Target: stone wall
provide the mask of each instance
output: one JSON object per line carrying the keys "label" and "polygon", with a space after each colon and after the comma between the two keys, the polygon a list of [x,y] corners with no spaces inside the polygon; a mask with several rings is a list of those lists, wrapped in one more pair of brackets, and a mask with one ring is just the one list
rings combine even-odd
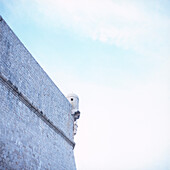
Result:
{"label": "stone wall", "polygon": [[69,102],[39,65],[20,41],[5,22],[3,19],[0,19],[0,118],[0,169],[46,169],[69,170],[76,169],[73,150],[75,144],[73,138],[73,118],[71,114],[71,106]]}

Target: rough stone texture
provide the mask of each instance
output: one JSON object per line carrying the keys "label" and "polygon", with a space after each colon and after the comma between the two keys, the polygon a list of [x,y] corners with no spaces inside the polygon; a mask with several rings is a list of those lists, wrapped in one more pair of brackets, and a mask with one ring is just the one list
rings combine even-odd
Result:
{"label": "rough stone texture", "polygon": [[[73,150],[73,146],[58,133],[48,126],[48,124],[35,114],[27,105],[22,102],[18,96],[13,93],[11,89],[6,86],[3,81],[0,81],[0,156],[0,169],[46,169],[69,170],[76,169]],[[71,114],[71,106],[68,101],[39,65],[27,50],[8,26],[3,19],[0,22],[0,74],[8,80],[14,86],[15,86],[21,95],[26,97],[32,105],[42,112],[45,117],[55,126],[61,130],[70,141],[73,141],[73,118]]]}

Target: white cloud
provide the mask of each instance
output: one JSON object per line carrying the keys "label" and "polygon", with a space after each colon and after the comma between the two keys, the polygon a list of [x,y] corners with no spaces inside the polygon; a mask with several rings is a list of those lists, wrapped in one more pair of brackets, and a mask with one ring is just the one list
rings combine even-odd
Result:
{"label": "white cloud", "polygon": [[161,2],[155,1],[151,5],[145,1],[127,1],[95,0],[88,1],[86,0],[69,0],[71,1],[63,0],[51,0],[47,1],[43,0],[37,0],[39,8],[42,13],[56,24],[61,24],[77,33],[87,36],[95,40],[114,44],[121,47],[133,49],[139,51],[143,53],[152,54],[156,55],[159,51],[162,54],[166,54],[166,56],[169,51],[170,39],[169,29],[170,31],[170,20],[168,17],[157,10],[155,10],[157,6],[161,6]]}
{"label": "white cloud", "polygon": [[8,3],[6,0],[1,1],[13,11],[13,15],[24,17],[25,15],[30,16],[37,22],[41,22],[41,24],[48,25],[52,25],[57,27],[59,26],[72,31],[77,35],[89,37],[94,40],[100,41],[104,43],[108,43],[127,49],[131,49],[146,55],[151,56],[167,57],[170,51],[169,49],[170,43],[170,36],[169,32],[170,28],[170,19],[166,4],[161,1],[157,0],[153,1],[144,1],[122,0],[118,1],[114,0],[47,0],[24,0],[12,1],[12,3]]}

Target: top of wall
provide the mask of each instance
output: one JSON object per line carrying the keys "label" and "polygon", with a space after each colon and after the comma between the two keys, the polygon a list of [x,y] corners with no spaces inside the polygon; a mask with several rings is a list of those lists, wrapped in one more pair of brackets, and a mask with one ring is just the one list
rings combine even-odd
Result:
{"label": "top of wall", "polygon": [[17,87],[19,92],[29,100],[38,110],[42,111],[45,116],[68,137],[70,141],[73,141],[73,118],[71,114],[71,105],[62,93],[32,56],[13,32],[6,23],[0,16],[0,74],[10,81],[13,85]]}

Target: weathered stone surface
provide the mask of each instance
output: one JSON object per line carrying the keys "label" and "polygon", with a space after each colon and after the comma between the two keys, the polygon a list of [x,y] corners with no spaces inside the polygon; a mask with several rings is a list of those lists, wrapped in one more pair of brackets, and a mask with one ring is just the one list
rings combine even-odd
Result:
{"label": "weathered stone surface", "polygon": [[[4,20],[0,20],[0,74],[8,81],[8,85],[5,85],[4,81],[0,79],[0,154],[0,169],[46,169],[69,170],[76,169],[73,150],[73,146],[70,144],[73,140],[73,118],[71,114],[71,106],[69,102],[35,60],[5,22]],[[22,96],[26,98],[32,105],[40,111],[45,118],[45,120],[35,114],[35,110],[30,108],[23,100]],[[66,136],[66,139],[47,124],[46,119],[48,120]],[[10,86],[17,88],[15,89],[10,88]]]}

